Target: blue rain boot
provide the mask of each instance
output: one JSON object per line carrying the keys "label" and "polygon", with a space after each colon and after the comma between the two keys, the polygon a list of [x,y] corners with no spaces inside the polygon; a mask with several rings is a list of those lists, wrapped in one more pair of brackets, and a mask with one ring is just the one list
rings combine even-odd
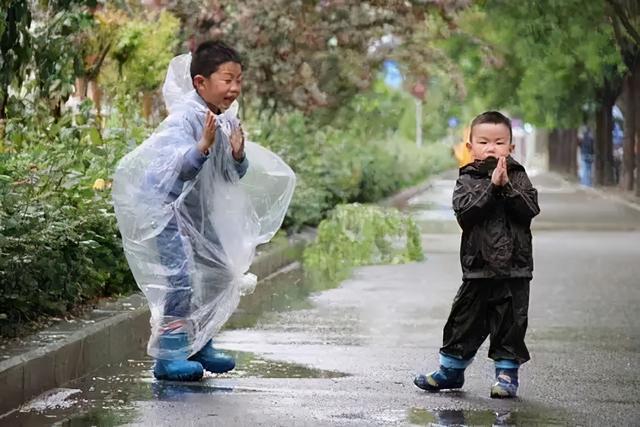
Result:
{"label": "blue rain boot", "polygon": [[215,373],[223,373],[235,369],[235,361],[233,357],[212,347],[212,340],[209,340],[201,350],[188,359],[192,361],[199,362],[207,371]]}
{"label": "blue rain boot", "polygon": [[[178,381],[199,381],[203,376],[203,366],[198,362],[186,360],[178,360],[156,359],[153,372],[155,378],[159,380]],[[188,348],[188,337],[186,333],[178,333],[174,334],[164,334],[159,337],[159,348],[169,352],[178,353],[183,349]]]}
{"label": "blue rain boot", "polygon": [[464,381],[464,369],[447,368],[441,365],[438,370],[426,375],[422,374],[416,376],[414,380],[414,384],[421,389],[432,392],[449,389],[457,389],[462,388]]}
{"label": "blue rain boot", "polygon": [[519,383],[518,378],[518,368],[502,368],[496,367],[496,383],[491,388],[490,398],[513,398],[517,396],[517,391]]}

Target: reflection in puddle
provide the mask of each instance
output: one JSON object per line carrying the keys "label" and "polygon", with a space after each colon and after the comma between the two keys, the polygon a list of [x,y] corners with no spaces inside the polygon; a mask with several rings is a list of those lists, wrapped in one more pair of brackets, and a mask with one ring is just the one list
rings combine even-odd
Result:
{"label": "reflection in puddle", "polygon": [[567,425],[568,420],[556,412],[543,409],[515,410],[498,410],[494,411],[464,410],[430,410],[419,408],[413,408],[408,415],[408,420],[411,424],[427,426],[450,426],[454,427],[463,426],[522,426],[539,425],[550,426]]}
{"label": "reflection in puddle", "polygon": [[61,409],[68,408],[74,405],[77,401],[70,397],[82,391],[78,389],[57,388],[48,391],[45,393],[33,399],[25,404],[20,408],[20,412],[28,412],[32,411],[43,412],[52,409]]}
{"label": "reflection in puddle", "polygon": [[339,283],[319,280],[306,280],[302,269],[298,267],[277,275],[270,279],[260,281],[254,293],[242,297],[240,304],[223,329],[237,329],[254,327],[260,321],[268,321],[271,314],[310,308],[309,296],[314,293],[338,287]]}
{"label": "reflection in puddle", "polygon": [[157,400],[170,401],[178,401],[187,400],[195,394],[242,393],[264,391],[250,388],[237,383],[239,378],[340,378],[348,375],[344,373],[317,369],[303,365],[265,359],[248,352],[230,352],[237,359],[237,369],[223,375],[207,374],[203,381],[186,383],[161,381],[154,380],[152,374],[153,361],[143,354],[139,354],[139,359],[131,359],[116,366],[105,367],[68,385],[69,388],[54,390],[33,400],[30,404],[0,420],[0,426],[13,426],[18,425],[41,426],[53,424],[67,426],[104,425],[109,426],[122,425],[136,418],[136,402]]}
{"label": "reflection in puddle", "polygon": [[130,408],[124,408],[118,411],[103,409],[105,408],[95,408],[84,413],[59,421],[55,423],[56,426],[69,427],[102,426],[112,427],[113,426],[119,426],[134,421],[136,417],[136,413]]}
{"label": "reflection in puddle", "polygon": [[[183,382],[153,381],[151,384],[152,397],[157,400],[170,401],[179,401],[186,400],[191,396],[195,394],[208,394],[229,393],[234,392],[234,388],[230,386],[221,386],[212,381],[205,380],[198,382]],[[244,389],[242,391],[246,392],[251,390]]]}
{"label": "reflection in puddle", "polygon": [[299,364],[263,359],[254,354],[246,352],[228,352],[235,356],[238,368],[226,374],[225,376],[240,378],[246,377],[265,378],[337,378],[349,376],[347,374],[339,372],[322,370]]}

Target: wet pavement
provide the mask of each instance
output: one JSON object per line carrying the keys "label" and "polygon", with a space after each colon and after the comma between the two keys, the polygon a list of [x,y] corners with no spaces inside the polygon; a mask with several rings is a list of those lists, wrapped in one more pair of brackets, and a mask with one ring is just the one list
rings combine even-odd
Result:
{"label": "wet pavement", "polygon": [[308,283],[296,266],[258,286],[256,293],[245,298],[223,332],[216,339],[217,345],[234,353],[238,359],[237,370],[195,383],[156,382],[151,375],[152,361],[142,353],[116,366],[106,367],[60,389],[53,390],[0,420],[0,426],[171,425],[275,426],[320,425],[354,426],[400,425],[637,425],[640,416],[640,285],[640,210],[572,185],[550,174],[533,178],[539,188],[543,214],[536,221],[534,240],[536,269],[531,291],[528,343],[533,359],[521,369],[520,398],[509,401],[488,398],[494,368],[487,358],[487,342],[467,372],[467,381],[462,391],[437,394],[424,393],[412,385],[413,374],[436,367],[444,322],[460,281],[458,255],[459,231],[449,207],[453,183],[451,175],[433,182],[432,189],[413,198],[408,208],[421,225],[426,261],[418,263],[360,268],[342,284]]}

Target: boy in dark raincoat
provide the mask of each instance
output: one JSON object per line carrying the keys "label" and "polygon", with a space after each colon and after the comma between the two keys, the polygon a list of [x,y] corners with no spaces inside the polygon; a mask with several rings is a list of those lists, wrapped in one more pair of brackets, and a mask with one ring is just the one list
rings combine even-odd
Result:
{"label": "boy in dark raincoat", "polygon": [[489,357],[495,361],[496,381],[491,388],[491,397],[516,397],[518,385],[518,367],[530,359],[525,342],[529,296],[529,285],[533,271],[531,221],[540,211],[537,200],[537,191],[532,185],[523,166],[509,156],[513,149],[511,121],[499,112],[491,111],[479,115],[472,122],[468,147],[475,161],[460,169],[453,197],[453,206],[457,220],[462,229],[460,256],[463,273],[463,283],[455,297],[451,311],[443,332],[443,345],[440,350],[440,366],[438,370],[426,375],[418,375],[413,382],[420,388],[429,391],[462,388],[464,381],[464,372],[487,336],[491,337]]}

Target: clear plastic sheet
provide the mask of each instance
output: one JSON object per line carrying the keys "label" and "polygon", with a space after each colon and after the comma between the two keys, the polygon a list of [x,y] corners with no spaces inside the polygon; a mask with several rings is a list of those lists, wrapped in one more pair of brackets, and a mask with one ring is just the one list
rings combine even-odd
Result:
{"label": "clear plastic sheet", "polygon": [[[217,118],[216,142],[208,159],[193,150],[200,139],[207,107],[190,85],[188,70],[190,55],[175,57],[170,65],[163,91],[170,114],[147,140],[121,160],[115,172],[112,192],[115,210],[127,260],[139,287],[144,293],[150,306],[152,333],[148,348],[150,356],[162,359],[183,359],[197,352],[224,324],[236,308],[242,295],[254,291],[257,279],[248,270],[254,257],[256,246],[270,240],[281,226],[295,187],[295,174],[278,156],[257,144],[247,141],[245,146],[246,160],[239,162],[232,158],[229,138],[231,131],[239,125],[236,104]],[[184,340],[161,340],[161,335],[184,336]],[[168,341],[181,343],[172,346],[162,345]]]}

